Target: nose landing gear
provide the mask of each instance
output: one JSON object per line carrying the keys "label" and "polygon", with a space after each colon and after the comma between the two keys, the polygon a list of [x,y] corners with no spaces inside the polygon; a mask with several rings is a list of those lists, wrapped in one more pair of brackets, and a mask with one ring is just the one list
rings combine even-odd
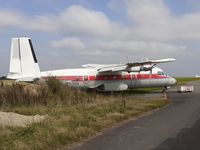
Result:
{"label": "nose landing gear", "polygon": [[165,86],[161,92],[162,93],[165,100],[167,100],[167,96],[166,92],[167,94],[170,87],[168,86],[166,86],[166,88]]}
{"label": "nose landing gear", "polygon": [[165,86],[161,92],[162,93],[168,93],[170,87],[168,86],[166,86],[166,88]]}

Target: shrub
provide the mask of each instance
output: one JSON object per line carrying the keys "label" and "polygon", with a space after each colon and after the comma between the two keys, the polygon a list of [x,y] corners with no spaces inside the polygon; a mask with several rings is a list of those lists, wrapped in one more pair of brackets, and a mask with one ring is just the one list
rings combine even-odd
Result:
{"label": "shrub", "polygon": [[61,82],[54,77],[49,77],[46,82],[47,83],[49,92],[51,92],[53,94],[57,94],[61,91],[64,86]]}

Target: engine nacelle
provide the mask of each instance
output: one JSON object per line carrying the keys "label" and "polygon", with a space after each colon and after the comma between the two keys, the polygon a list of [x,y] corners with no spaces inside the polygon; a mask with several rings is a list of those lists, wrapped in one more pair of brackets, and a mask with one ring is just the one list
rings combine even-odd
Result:
{"label": "engine nacelle", "polygon": [[141,66],[140,69],[140,71],[150,71],[152,68],[152,66],[147,67],[143,66]]}
{"label": "engine nacelle", "polygon": [[150,71],[152,68],[152,66],[142,66],[138,67],[131,67],[128,72],[135,72],[146,71]]}

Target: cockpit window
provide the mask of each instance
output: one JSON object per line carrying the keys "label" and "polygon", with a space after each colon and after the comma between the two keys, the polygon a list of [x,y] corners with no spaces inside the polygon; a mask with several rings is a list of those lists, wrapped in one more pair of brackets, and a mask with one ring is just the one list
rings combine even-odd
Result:
{"label": "cockpit window", "polygon": [[160,75],[164,75],[164,72],[160,71],[158,71],[157,74]]}

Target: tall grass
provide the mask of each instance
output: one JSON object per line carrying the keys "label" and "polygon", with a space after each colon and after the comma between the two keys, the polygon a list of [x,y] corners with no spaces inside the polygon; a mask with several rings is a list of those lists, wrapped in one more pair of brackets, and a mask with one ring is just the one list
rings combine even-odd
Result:
{"label": "tall grass", "polygon": [[2,81],[0,84],[0,106],[7,105],[21,105],[19,104],[28,105],[41,103],[39,104],[47,104],[48,90],[48,88],[44,85],[38,85],[26,84],[14,83],[10,85],[4,84]]}
{"label": "tall grass", "polygon": [[53,77],[51,77],[45,82],[37,84],[23,83],[16,83],[14,82],[11,84],[6,83],[2,81],[0,81],[0,107],[3,106],[24,105],[31,105],[38,104],[45,105],[59,103],[71,105],[81,104],[88,103],[95,100],[97,98],[97,94],[89,94],[83,91],[70,87],[67,85],[62,84],[59,80],[57,80]]}

